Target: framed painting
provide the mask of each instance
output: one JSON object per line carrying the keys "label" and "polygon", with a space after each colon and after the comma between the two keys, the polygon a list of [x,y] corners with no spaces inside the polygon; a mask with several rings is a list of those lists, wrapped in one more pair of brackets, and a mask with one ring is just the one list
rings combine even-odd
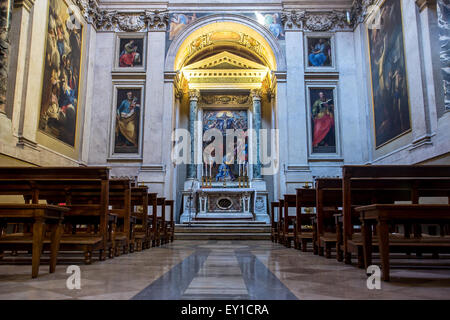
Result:
{"label": "framed painting", "polygon": [[401,3],[400,0],[386,0],[379,6],[379,11],[369,18],[367,25],[368,45],[369,54],[372,91],[375,140],[375,147],[378,148],[386,144],[411,130],[410,108],[404,45]]}
{"label": "framed painting", "polygon": [[75,147],[77,119],[79,105],[80,77],[82,60],[83,26],[78,18],[69,7],[65,0],[49,0],[44,59],[43,78],[43,87],[42,85],[38,130],[68,145],[72,148]]}
{"label": "framed painting", "polygon": [[338,155],[339,147],[339,139],[338,141],[339,127],[337,121],[338,116],[336,98],[336,86],[334,85],[320,86],[313,85],[307,86],[308,98],[308,120],[310,154],[311,156],[334,155]]}
{"label": "framed painting", "polygon": [[[221,131],[223,141],[215,141],[214,136],[209,140],[204,140],[202,149],[204,154],[210,154],[212,158],[216,159],[213,164],[211,171],[212,176],[215,181],[235,181],[240,173],[239,162],[249,162],[249,137],[246,135],[249,128],[249,111],[246,109],[239,109],[235,108],[229,109],[215,108],[213,109],[203,109],[201,113],[203,137],[205,137],[205,133],[210,130],[215,129]],[[213,148],[214,145],[221,149],[219,150]],[[222,157],[222,159],[217,160],[218,157]]]}
{"label": "framed painting", "polygon": [[143,117],[144,95],[144,84],[137,85],[127,84],[114,84],[114,95],[113,102],[111,128],[110,158],[141,158]]}
{"label": "framed painting", "polygon": [[327,71],[336,71],[336,58],[335,51],[334,36],[330,34],[306,34],[305,37],[305,68],[306,71],[318,71],[322,72]]}
{"label": "framed painting", "polygon": [[146,64],[146,33],[116,33],[115,60],[115,64],[114,71],[119,72],[145,72]]}

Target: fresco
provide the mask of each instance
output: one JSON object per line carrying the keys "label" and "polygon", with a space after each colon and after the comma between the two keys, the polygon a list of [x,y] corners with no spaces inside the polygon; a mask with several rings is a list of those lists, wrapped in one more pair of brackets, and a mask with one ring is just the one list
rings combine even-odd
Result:
{"label": "fresco", "polygon": [[39,125],[39,129],[49,135],[73,147],[75,142],[80,80],[81,55],[82,41],[82,27],[69,9],[65,1],[59,0],[49,0],[49,7],[43,76],[43,84],[41,98]]}
{"label": "fresco", "polygon": [[410,120],[410,114],[403,38],[402,16],[400,0],[387,0],[380,6],[380,17],[379,24],[371,24],[368,30],[371,75],[373,98],[373,107],[375,132],[376,148],[395,138],[411,129]]}

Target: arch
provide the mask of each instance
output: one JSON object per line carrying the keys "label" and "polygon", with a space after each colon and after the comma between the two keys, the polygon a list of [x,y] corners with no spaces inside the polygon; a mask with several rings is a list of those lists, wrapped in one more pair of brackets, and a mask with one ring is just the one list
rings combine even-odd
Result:
{"label": "arch", "polygon": [[258,41],[267,52],[269,56],[268,63],[268,67],[273,71],[286,71],[286,60],[282,49],[277,40],[268,29],[249,18],[244,16],[232,14],[214,14],[200,18],[186,27],[175,37],[170,46],[166,56],[165,69],[167,73],[180,70],[180,63],[176,60],[180,60],[179,54],[187,45],[191,41],[209,30],[215,30],[220,31],[220,26],[230,25],[234,24],[243,30],[251,33],[254,38]]}

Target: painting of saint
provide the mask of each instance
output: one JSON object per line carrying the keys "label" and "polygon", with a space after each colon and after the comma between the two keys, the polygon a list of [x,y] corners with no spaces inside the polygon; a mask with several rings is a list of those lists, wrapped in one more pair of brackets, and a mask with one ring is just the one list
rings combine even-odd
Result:
{"label": "painting of saint", "polygon": [[115,116],[116,120],[115,125],[115,132],[114,153],[138,153],[139,151],[140,116],[141,110],[141,89],[119,89],[117,92],[117,107]]}
{"label": "painting of saint", "polygon": [[311,67],[332,67],[332,57],[331,42],[331,38],[325,38],[307,37],[308,53],[308,65]]}
{"label": "painting of saint", "polygon": [[[248,137],[246,137],[246,132],[248,129],[248,115],[246,110],[204,110],[203,117],[203,133],[211,129],[217,129],[223,134],[223,140],[219,144],[222,149],[223,158],[221,163],[213,163],[212,174],[215,177],[217,181],[234,181],[239,174],[239,168],[238,163],[248,162]],[[227,150],[227,134],[237,135],[238,138],[231,142],[234,144]],[[204,141],[203,148],[205,150],[214,140]],[[216,156],[215,151],[211,153],[212,158]]]}
{"label": "painting of saint", "polygon": [[386,0],[382,5],[380,9],[380,14],[379,23],[376,25],[369,24],[368,32],[371,76],[372,84],[374,121],[376,146],[377,148],[411,129],[407,79],[406,76],[406,67],[403,40],[403,32],[400,0]]}
{"label": "painting of saint", "polygon": [[119,66],[120,68],[124,68],[143,67],[143,45],[144,41],[142,38],[132,39],[120,39],[120,43]]}
{"label": "painting of saint", "polygon": [[50,0],[49,8],[43,77],[43,86],[42,90],[39,123],[39,129],[49,135],[73,147],[75,143],[77,117],[81,59],[82,37],[82,27],[78,20],[74,22],[74,19],[78,19],[71,14],[65,1],[55,0]]}
{"label": "painting of saint", "polygon": [[334,106],[333,89],[314,89],[310,89],[311,109],[312,153],[336,153],[335,115]]}

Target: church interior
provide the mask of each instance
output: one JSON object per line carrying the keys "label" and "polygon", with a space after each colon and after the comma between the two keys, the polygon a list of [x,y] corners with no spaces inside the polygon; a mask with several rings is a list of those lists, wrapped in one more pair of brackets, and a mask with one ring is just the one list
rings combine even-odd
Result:
{"label": "church interior", "polygon": [[333,299],[395,300],[450,299],[450,3],[446,0],[220,0],[134,0],[0,0],[0,300],[328,300]]}

